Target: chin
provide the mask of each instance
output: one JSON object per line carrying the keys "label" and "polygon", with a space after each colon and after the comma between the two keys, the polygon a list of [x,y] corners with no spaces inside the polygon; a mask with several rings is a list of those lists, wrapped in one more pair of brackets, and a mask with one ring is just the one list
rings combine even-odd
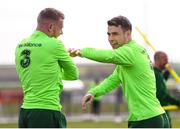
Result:
{"label": "chin", "polygon": [[111,45],[112,48],[115,49],[118,47],[115,45]]}
{"label": "chin", "polygon": [[116,49],[117,48],[112,46],[112,49]]}

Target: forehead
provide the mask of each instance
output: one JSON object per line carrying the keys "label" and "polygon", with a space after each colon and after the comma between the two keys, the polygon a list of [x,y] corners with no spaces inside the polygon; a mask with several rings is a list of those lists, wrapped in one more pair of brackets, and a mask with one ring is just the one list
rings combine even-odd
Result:
{"label": "forehead", "polygon": [[65,19],[60,18],[56,23],[61,26],[63,26],[64,20]]}
{"label": "forehead", "polygon": [[122,27],[120,25],[118,26],[108,26],[108,32],[121,32],[122,31]]}
{"label": "forehead", "polygon": [[161,53],[160,56],[160,58],[167,58],[167,55],[165,53]]}
{"label": "forehead", "polygon": [[59,18],[58,22],[61,23],[63,23],[64,19],[60,18]]}

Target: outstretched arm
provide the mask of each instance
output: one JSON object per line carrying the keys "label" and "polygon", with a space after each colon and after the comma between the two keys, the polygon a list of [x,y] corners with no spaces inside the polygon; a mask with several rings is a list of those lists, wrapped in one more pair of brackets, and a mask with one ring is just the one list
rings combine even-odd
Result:
{"label": "outstretched arm", "polygon": [[117,69],[119,68],[117,67],[113,73],[114,74],[112,74],[97,86],[89,90],[87,94],[83,97],[82,102],[82,109],[85,110],[86,110],[87,104],[92,102],[92,101],[94,98],[95,97],[101,96],[107,93],[108,93],[117,87],[118,87],[121,82],[118,76]]}
{"label": "outstretched arm", "polygon": [[101,49],[91,48],[75,49],[72,48],[68,50],[70,54],[70,56],[74,57],[78,56],[87,58],[91,60],[98,61],[96,62],[108,63],[117,64],[115,65],[131,66],[135,63],[134,62],[135,57],[132,50],[127,46],[122,46],[124,47],[119,47],[121,48],[110,50],[112,49]]}

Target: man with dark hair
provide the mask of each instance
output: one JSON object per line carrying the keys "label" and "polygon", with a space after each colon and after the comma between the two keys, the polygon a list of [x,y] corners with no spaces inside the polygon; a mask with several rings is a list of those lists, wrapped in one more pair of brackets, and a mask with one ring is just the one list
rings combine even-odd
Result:
{"label": "man with dark hair", "polygon": [[19,43],[16,48],[15,58],[16,66],[17,73],[21,82],[24,95],[23,102],[20,110],[18,127],[21,128],[66,128],[66,120],[65,116],[61,112],[61,107],[60,100],[59,96],[63,89],[62,79],[67,80],[77,80],[79,75],[77,67],[72,60],[64,46],[62,42],[57,39],[58,36],[62,34],[64,15],[63,13],[53,8],[44,8],[39,14],[37,21],[37,27],[33,34]]}
{"label": "man with dark hair", "polygon": [[[157,51],[154,55],[154,69],[156,80],[156,85],[157,91],[156,93],[157,97],[160,102],[161,106],[175,105],[180,106],[180,100],[177,99],[168,94],[166,83],[165,83],[168,78],[168,72],[165,68],[165,65],[168,64],[168,57],[166,53],[162,51]],[[165,110],[169,120],[170,126],[171,128],[172,126],[170,115],[168,111],[169,110]]]}
{"label": "man with dark hair", "polygon": [[145,49],[134,41],[131,36],[132,26],[130,22],[126,17],[122,16],[117,16],[108,21],[108,29],[107,33],[109,42],[113,49],[107,49],[107,50],[91,48],[73,49],[69,49],[69,52],[72,57],[78,56],[90,59],[96,61],[106,63],[111,63],[117,65],[113,73],[96,87],[89,90],[87,94],[83,97],[82,106],[83,110],[86,110],[87,103],[91,102],[94,98],[105,94],[111,91],[116,88],[121,84],[123,88],[123,93],[127,101],[130,114],[129,113],[128,126],[130,128],[147,128],[145,127],[152,128],[164,128],[164,119],[163,115],[166,115],[157,98],[156,99],[156,94],[155,77],[152,64],[147,53]]}

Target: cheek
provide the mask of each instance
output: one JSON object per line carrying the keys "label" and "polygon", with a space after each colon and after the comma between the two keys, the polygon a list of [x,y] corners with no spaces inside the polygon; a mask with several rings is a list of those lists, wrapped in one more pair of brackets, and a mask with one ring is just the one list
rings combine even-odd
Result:
{"label": "cheek", "polygon": [[61,34],[62,33],[62,29],[61,28],[57,28],[57,30],[56,30],[58,34]]}
{"label": "cheek", "polygon": [[122,40],[124,40],[125,36],[126,35],[119,34],[118,36],[117,34],[117,39]]}
{"label": "cheek", "polygon": [[118,40],[119,42],[123,42],[125,38],[123,36],[119,36],[115,39]]}
{"label": "cheek", "polygon": [[54,34],[58,35],[59,33],[59,29],[57,28],[54,29]]}

